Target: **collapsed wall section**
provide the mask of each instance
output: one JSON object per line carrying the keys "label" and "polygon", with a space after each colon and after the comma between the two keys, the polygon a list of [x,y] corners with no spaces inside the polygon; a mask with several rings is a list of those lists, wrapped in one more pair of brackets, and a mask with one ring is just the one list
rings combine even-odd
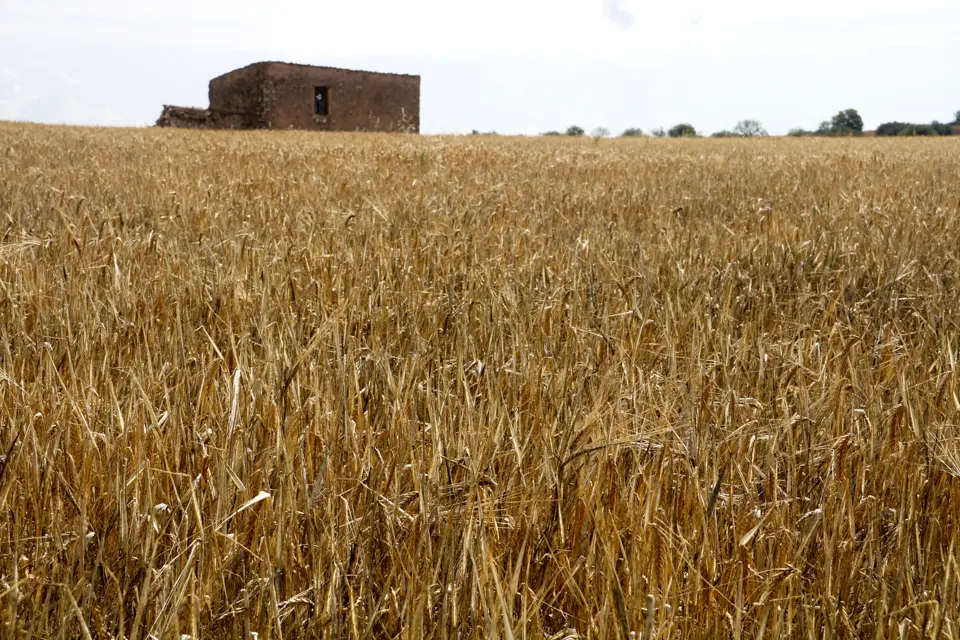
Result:
{"label": "collapsed wall section", "polygon": [[175,106],[165,104],[162,113],[155,124],[160,127],[166,127],[196,129],[251,129],[258,128],[258,123],[247,114],[243,113],[230,113],[217,110]]}
{"label": "collapsed wall section", "polygon": [[206,109],[165,105],[162,113],[156,124],[162,127],[172,127],[198,129],[254,129],[263,127],[262,116],[262,63],[257,63],[219,76],[210,81],[208,90],[210,107]]}
{"label": "collapsed wall section", "polygon": [[188,128],[192,129],[207,128],[211,119],[211,114],[209,110],[205,109],[164,105],[162,112],[156,123],[157,126],[162,127]]}

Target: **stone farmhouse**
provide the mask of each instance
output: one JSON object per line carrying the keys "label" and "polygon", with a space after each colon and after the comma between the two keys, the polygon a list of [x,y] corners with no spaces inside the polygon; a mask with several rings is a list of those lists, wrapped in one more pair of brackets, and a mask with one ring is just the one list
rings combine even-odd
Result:
{"label": "stone farmhouse", "polygon": [[420,133],[420,76],[384,73],[276,62],[258,62],[214,78],[209,84],[209,107],[205,109],[165,105],[156,125],[163,127],[218,129],[288,129],[322,131],[363,131]]}

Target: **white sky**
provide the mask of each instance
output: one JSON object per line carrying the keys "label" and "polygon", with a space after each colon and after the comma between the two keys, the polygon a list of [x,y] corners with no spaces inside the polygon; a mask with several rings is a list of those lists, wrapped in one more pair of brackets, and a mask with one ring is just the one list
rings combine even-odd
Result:
{"label": "white sky", "polygon": [[0,0],[0,118],[86,124],[146,125],[155,121],[163,103],[206,106],[207,80],[233,68],[264,59],[414,73],[422,75],[422,126],[424,133],[465,132],[475,129],[530,134],[577,124],[587,129],[603,125],[616,132],[633,125],[648,129],[688,120],[704,133],[731,127],[741,118],[759,119],[775,134],[794,126],[813,127],[842,108],[858,108],[868,127],[893,119],[924,122],[949,119],[960,106],[960,86],[952,69],[960,51],[960,0],[803,0],[713,0],[489,0],[469,2],[453,0],[270,0],[163,0],[147,3],[130,0]]}

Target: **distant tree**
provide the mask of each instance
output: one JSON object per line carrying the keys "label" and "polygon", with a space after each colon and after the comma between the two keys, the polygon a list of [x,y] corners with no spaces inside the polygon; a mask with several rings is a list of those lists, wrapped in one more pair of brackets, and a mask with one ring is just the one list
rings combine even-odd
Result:
{"label": "distant tree", "polygon": [[713,133],[710,137],[719,138],[724,138],[739,137],[741,135],[728,130],[722,130]]}
{"label": "distant tree", "polygon": [[935,136],[939,135],[936,129],[931,125],[918,124],[916,125],[911,125],[908,129],[901,132],[900,135],[927,136]]}
{"label": "distant tree", "polygon": [[599,138],[608,137],[610,134],[610,130],[602,126],[594,128],[591,132],[591,136]]}
{"label": "distant tree", "polygon": [[668,135],[673,138],[686,137],[696,137],[697,135],[696,129],[691,125],[686,123],[682,123],[674,126],[668,131]]}
{"label": "distant tree", "polygon": [[787,135],[791,137],[801,137],[808,136],[812,135],[812,133],[802,128],[793,128],[788,131]]}
{"label": "distant tree", "polygon": [[950,125],[941,123],[937,121],[933,121],[930,126],[933,128],[937,135],[943,136],[947,136],[954,135],[954,131]]}
{"label": "distant tree", "polygon": [[750,137],[767,136],[768,132],[764,129],[759,121],[748,119],[739,121],[733,130],[735,134],[745,137]]}
{"label": "distant tree", "polygon": [[479,130],[475,129],[474,128],[471,132],[471,135],[478,135],[480,134]]}
{"label": "distant tree", "polygon": [[889,122],[879,125],[876,130],[876,136],[880,137],[891,136],[897,136],[902,131],[912,126],[907,123],[898,122],[894,122]]}
{"label": "distant tree", "polygon": [[939,131],[937,126],[924,124],[909,124],[897,133],[898,136],[928,136],[951,135],[948,133],[942,133]]}
{"label": "distant tree", "polygon": [[935,121],[928,125],[897,122],[890,122],[881,124],[876,131],[876,136],[947,136],[954,135],[953,129],[948,125]]}
{"label": "distant tree", "polygon": [[574,125],[569,127],[566,131],[566,135],[571,136],[581,136],[585,133],[584,129],[578,126]]}
{"label": "distant tree", "polygon": [[628,128],[622,132],[621,137],[641,137],[644,135],[642,130],[639,128]]}
{"label": "distant tree", "polygon": [[833,135],[833,129],[832,122],[828,120],[822,121],[815,132],[816,135]]}
{"label": "distant tree", "polygon": [[653,137],[661,138],[666,137],[667,133],[662,127],[657,127],[650,132]]}
{"label": "distant tree", "polygon": [[863,128],[863,121],[858,112],[854,108],[841,111],[832,118],[831,123],[831,132],[835,135],[858,135],[862,134]]}
{"label": "distant tree", "polygon": [[558,136],[563,135],[558,131],[553,130],[545,132],[541,135],[545,136]]}
{"label": "distant tree", "polygon": [[952,124],[960,124],[960,110],[959,110],[955,112],[954,116],[954,120]]}

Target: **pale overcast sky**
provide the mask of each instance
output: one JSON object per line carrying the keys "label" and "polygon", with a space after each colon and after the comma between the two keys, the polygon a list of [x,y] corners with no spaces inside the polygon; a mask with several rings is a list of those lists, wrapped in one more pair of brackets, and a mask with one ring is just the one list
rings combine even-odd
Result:
{"label": "pale overcast sky", "polygon": [[143,126],[154,123],[164,103],[206,107],[208,81],[219,74],[261,59],[421,74],[423,133],[461,133],[476,129],[511,134],[532,134],[577,124],[588,130],[603,125],[616,133],[627,127],[651,128],[689,121],[704,133],[732,127],[740,118],[758,119],[774,134],[799,125],[810,129],[843,108],[858,108],[869,129],[887,120],[948,121],[960,106],[960,89],[955,66],[960,57],[960,0],[670,0],[662,3],[643,0],[341,0],[155,0],[0,0],[0,118],[58,123]]}

